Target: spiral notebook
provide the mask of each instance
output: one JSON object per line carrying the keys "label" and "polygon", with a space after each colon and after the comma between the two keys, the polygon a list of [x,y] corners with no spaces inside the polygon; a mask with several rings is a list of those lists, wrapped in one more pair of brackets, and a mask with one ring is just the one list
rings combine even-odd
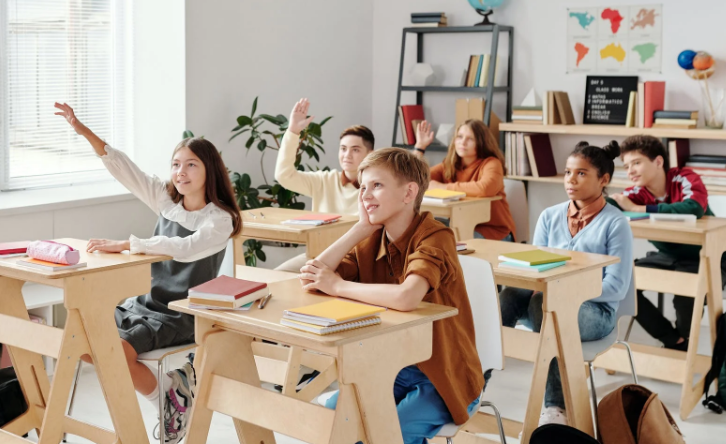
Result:
{"label": "spiral notebook", "polygon": [[280,322],[283,325],[293,328],[321,335],[324,335],[346,331],[365,327],[373,325],[377,325],[381,323],[380,317],[374,316],[362,320],[335,325],[334,326],[324,327],[316,325],[293,320],[282,318]]}

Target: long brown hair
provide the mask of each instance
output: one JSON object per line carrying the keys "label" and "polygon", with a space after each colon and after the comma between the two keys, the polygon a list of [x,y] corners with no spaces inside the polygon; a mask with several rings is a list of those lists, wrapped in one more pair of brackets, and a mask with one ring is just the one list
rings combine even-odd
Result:
{"label": "long brown hair", "polygon": [[466,125],[470,128],[474,135],[478,159],[485,159],[489,157],[495,157],[501,162],[505,177],[506,173],[505,160],[497,142],[491,131],[485,123],[481,120],[469,119],[457,128],[455,135],[449,146],[447,155],[443,162],[444,168],[444,179],[448,182],[452,182],[456,180],[456,170],[462,168],[461,159],[456,152],[455,146],[456,140],[456,136],[461,128]]}
{"label": "long brown hair", "polygon": [[[233,228],[230,238],[239,235],[242,229],[242,221],[239,207],[236,201],[226,167],[216,147],[208,140],[198,137],[190,137],[181,141],[174,150],[172,157],[182,148],[189,148],[203,163],[206,171],[205,184],[205,200],[214,204],[232,216]],[[170,180],[167,184],[167,191],[174,203],[179,203],[183,197]]]}

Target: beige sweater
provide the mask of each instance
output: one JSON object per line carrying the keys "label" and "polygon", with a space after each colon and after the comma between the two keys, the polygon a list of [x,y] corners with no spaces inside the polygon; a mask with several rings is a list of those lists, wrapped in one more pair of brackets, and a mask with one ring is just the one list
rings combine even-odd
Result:
{"label": "beige sweater", "polygon": [[287,130],[283,138],[276,162],[275,178],[283,187],[298,193],[312,198],[312,212],[331,213],[345,215],[358,215],[358,188],[344,177],[344,173],[336,170],[326,171],[306,172],[298,171],[294,165],[299,143],[299,136]]}

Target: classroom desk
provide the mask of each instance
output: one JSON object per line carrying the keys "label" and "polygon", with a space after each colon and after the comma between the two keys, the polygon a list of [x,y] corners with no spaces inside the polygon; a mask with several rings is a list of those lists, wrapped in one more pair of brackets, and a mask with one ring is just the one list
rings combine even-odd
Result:
{"label": "classroom desk", "polygon": [[345,233],[360,219],[356,216],[343,215],[339,221],[330,224],[318,226],[285,225],[280,222],[307,214],[313,214],[312,211],[297,210],[273,207],[242,211],[243,224],[242,233],[233,240],[234,250],[234,261],[236,265],[245,265],[243,242],[248,239],[252,239],[283,242],[307,245],[307,258],[315,258]]}
{"label": "classroom desk", "polygon": [[[149,293],[151,285],[151,263],[171,259],[164,256],[117,254],[85,254],[86,240],[62,239],[57,241],[81,250],[81,262],[87,262],[87,267],[64,271],[46,272],[16,265],[18,258],[0,259],[0,341],[8,346],[18,378],[29,406],[28,412],[0,429],[0,443],[16,444],[31,442],[17,436],[34,429],[39,431],[39,444],[58,444],[66,433],[80,436],[97,443],[149,443],[146,431],[121,345],[114,318],[115,307],[126,298]],[[75,420],[65,415],[76,366],[81,355],[91,354],[116,432]],[[21,291],[24,282],[33,282],[64,289],[64,305],[68,311],[65,328],[61,329],[30,322]],[[48,380],[41,356],[49,356],[58,359],[52,383]]]}
{"label": "classroom desk", "polygon": [[421,211],[429,211],[436,217],[446,218],[450,220],[450,227],[454,232],[456,240],[459,241],[466,239],[470,239],[473,235],[476,225],[488,222],[491,217],[491,201],[501,200],[501,196],[485,198],[466,197],[458,201],[451,202],[433,203],[424,201],[421,206]]}
{"label": "classroom desk", "polygon": [[[572,258],[566,265],[540,273],[498,267],[498,256],[507,253],[532,250],[537,246],[479,239],[466,241],[467,247],[474,250],[473,256],[489,261],[493,266],[496,284],[534,290],[543,292],[543,317],[541,331],[537,333],[511,328],[503,328],[504,356],[534,363],[532,385],[523,424],[512,421],[505,422],[505,434],[517,438],[518,431],[522,429],[522,444],[528,444],[533,430],[537,427],[543,401],[547,376],[551,359],[558,356],[569,425],[593,436],[594,432],[586,376],[578,323],[578,314],[581,303],[598,296],[602,293],[602,268],[620,261],[617,257],[547,248],[540,249],[566,254]],[[490,433],[495,430],[488,414],[478,413],[462,429],[472,433]]]}
{"label": "classroom desk", "polygon": [[[702,397],[706,373],[711,365],[711,357],[697,354],[702,314],[699,309],[707,300],[710,329],[710,349],[713,349],[716,336],[716,321],[723,311],[721,269],[721,258],[726,248],[726,219],[706,216],[693,223],[652,221],[646,220],[630,222],[634,238],[694,245],[702,245],[698,274],[639,267],[635,266],[635,278],[636,288],[664,293],[670,293],[693,297],[695,310],[693,314],[689,348],[686,352],[639,344],[630,344],[633,352],[637,375],[682,384],[680,408],[680,416],[684,421]],[[596,359],[595,366],[610,370],[631,372],[625,351],[621,346],[616,346]],[[693,383],[695,374],[701,374],[695,385]]]}
{"label": "classroom desk", "polygon": [[[196,338],[198,346],[195,365],[197,370],[197,394],[186,439],[187,444],[206,444],[213,410],[232,417],[240,442],[274,444],[273,430],[308,443],[319,444],[353,443],[362,440],[369,444],[402,444],[402,438],[393,393],[394,379],[403,367],[429,359],[432,352],[433,321],[457,315],[457,309],[422,302],[417,310],[410,312],[387,311],[381,314],[382,324],[341,333],[321,336],[285,327],[279,323],[284,310],[324,301],[330,298],[305,292],[296,278],[269,284],[273,295],[264,311],[254,307],[248,312],[218,311],[190,309],[186,300],[174,302],[169,307],[196,316]],[[261,388],[256,364],[253,337],[289,345],[285,351],[289,365],[286,378],[296,383],[281,395]],[[300,392],[295,391],[301,359],[304,355],[334,358],[333,374],[341,389],[336,411],[309,403],[312,390],[323,391],[329,383],[322,374]]]}

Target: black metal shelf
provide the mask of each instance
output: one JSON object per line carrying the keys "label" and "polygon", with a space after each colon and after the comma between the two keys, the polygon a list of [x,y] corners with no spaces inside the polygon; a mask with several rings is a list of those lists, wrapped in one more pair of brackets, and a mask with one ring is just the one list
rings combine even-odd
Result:
{"label": "black metal shelf", "polygon": [[[494,24],[488,25],[457,27],[403,27],[396,106],[394,116],[394,124],[392,146],[413,148],[411,146],[397,143],[397,137],[399,129],[399,108],[401,104],[401,93],[409,91],[416,92],[416,105],[423,105],[423,92],[448,92],[467,93],[485,96],[486,102],[483,120],[488,126],[492,110],[494,92],[505,92],[507,96],[506,120],[511,115],[512,101],[512,84],[514,33],[514,27]],[[508,49],[509,55],[506,87],[467,87],[445,86],[406,86],[402,85],[407,34],[415,34],[417,45],[416,63],[423,63],[424,34],[470,33],[492,33],[490,55],[492,61],[497,59],[500,32],[508,32]],[[489,69],[487,81],[487,85],[493,85],[497,63],[492,63],[495,69]],[[432,151],[446,151],[447,147],[440,145],[433,145],[428,148]]]}
{"label": "black metal shelf", "polygon": [[[448,147],[444,145],[436,143],[429,145],[426,149],[427,152],[446,152],[448,151]],[[413,149],[415,145],[411,145],[394,143],[392,146],[395,147],[409,149]]]}

